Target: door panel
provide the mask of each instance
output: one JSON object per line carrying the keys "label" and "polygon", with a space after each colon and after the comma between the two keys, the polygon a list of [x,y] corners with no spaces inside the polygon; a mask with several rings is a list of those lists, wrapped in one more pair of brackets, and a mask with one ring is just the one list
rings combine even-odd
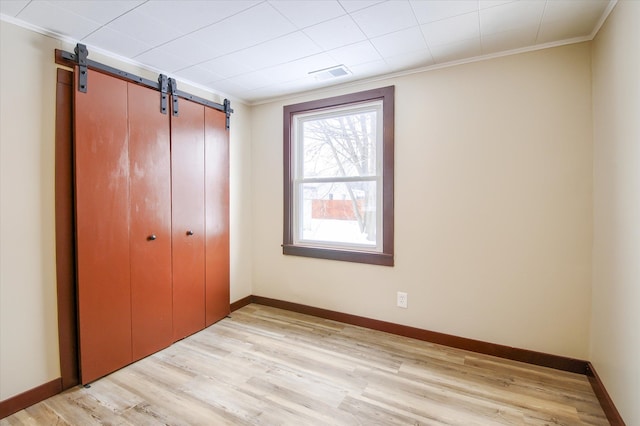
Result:
{"label": "door panel", "polygon": [[223,112],[210,108],[205,108],[205,171],[206,175],[205,186],[206,235],[205,252],[206,264],[205,268],[206,280],[206,325],[208,326],[230,314],[229,275],[229,161],[228,132],[226,128],[226,116]]}
{"label": "door panel", "polygon": [[173,342],[172,318],[171,243],[171,195],[170,154],[170,127],[169,116],[160,112],[158,92],[128,82],[129,147],[130,169],[130,207],[131,227],[130,231],[131,265],[132,343],[133,359],[137,360],[168,346]]}
{"label": "door panel", "polygon": [[77,266],[78,292],[78,311],[81,383],[87,383],[131,362],[131,323],[129,241],[129,168],[127,126],[127,83],[92,71],[89,76],[89,89],[87,93],[80,92],[74,87],[75,116],[74,120]]}
{"label": "door panel", "polygon": [[174,339],[177,340],[203,329],[205,325],[205,287],[204,244],[205,240],[204,211],[204,106],[181,99],[179,103],[179,116],[171,116],[172,208],[172,250],[173,272],[173,323]]}

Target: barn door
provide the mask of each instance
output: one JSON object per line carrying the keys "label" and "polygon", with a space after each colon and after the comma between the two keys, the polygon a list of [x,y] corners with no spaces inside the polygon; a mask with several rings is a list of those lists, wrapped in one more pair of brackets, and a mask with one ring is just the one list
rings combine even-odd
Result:
{"label": "barn door", "polygon": [[[162,93],[140,79],[130,81],[91,71],[88,86],[74,78],[74,146],[77,290],[80,382],[87,383],[163,348],[175,341],[201,330],[229,313],[229,180],[227,120],[231,111],[227,100],[221,108],[212,108],[209,101],[179,100],[179,114],[168,111],[165,87]],[[161,76],[158,84],[163,85],[167,80]]]}
{"label": "barn door", "polygon": [[131,362],[132,358],[131,325],[129,218],[129,171],[127,97],[127,83],[100,73],[91,73],[92,88],[84,93],[74,89],[74,149],[76,214],[77,282],[80,374],[82,383],[87,383]]}
{"label": "barn door", "polygon": [[172,344],[171,218],[170,141],[169,116],[159,111],[159,92],[92,71],[90,88],[84,93],[74,89],[75,105],[74,127],[75,135],[75,159],[79,342],[81,383],[87,383]]}
{"label": "barn door", "polygon": [[230,314],[229,273],[229,157],[228,132],[226,128],[226,117],[224,112],[205,107],[205,189],[206,233],[205,251],[206,261],[206,325],[208,326]]}
{"label": "barn door", "polygon": [[205,198],[204,127],[204,106],[188,101],[181,101],[178,116],[171,116],[172,208],[172,251],[173,273],[173,323],[174,339],[178,340],[205,328],[205,269],[204,258],[205,236]]}
{"label": "barn door", "polygon": [[130,215],[131,219],[130,238],[131,256],[132,352],[133,360],[137,360],[168,346],[172,343],[171,218],[170,135],[170,125],[169,116],[160,112],[158,91],[128,83],[129,154],[130,172]]}

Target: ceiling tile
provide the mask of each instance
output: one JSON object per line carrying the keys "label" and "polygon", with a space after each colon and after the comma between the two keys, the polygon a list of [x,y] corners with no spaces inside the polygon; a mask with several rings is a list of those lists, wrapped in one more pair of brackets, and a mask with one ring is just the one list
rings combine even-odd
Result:
{"label": "ceiling tile", "polygon": [[29,0],[12,0],[8,1],[4,0],[0,2],[0,13],[10,16],[16,16],[29,2]]}
{"label": "ceiling tile", "polygon": [[561,0],[557,0],[552,2],[548,2],[544,12],[537,43],[547,43],[555,40],[568,39],[577,37],[590,35],[602,15],[608,4],[607,0],[584,0],[580,2],[580,7],[576,9],[574,1]]}
{"label": "ceiling tile", "polygon": [[190,33],[196,30],[221,21],[231,16],[258,4],[260,1],[230,0],[217,0],[213,1],[191,0],[150,0],[140,7],[140,11],[157,20],[173,27],[184,34]]}
{"label": "ceiling tile", "polygon": [[371,39],[371,42],[380,54],[385,58],[420,50],[426,50],[427,47],[424,40],[423,35],[418,26],[406,29]]}
{"label": "ceiling tile", "polygon": [[302,79],[288,82],[286,86],[278,84],[267,86],[249,91],[246,92],[248,97],[257,101],[267,99],[310,90],[319,88],[331,85],[331,83],[322,82],[309,77]]}
{"label": "ceiling tile", "polygon": [[233,54],[229,54],[214,59],[198,65],[205,69],[215,73],[226,79],[238,75],[254,71],[256,70],[247,64],[236,59]]}
{"label": "ceiling tile", "polygon": [[351,13],[371,6],[380,3],[385,0],[338,0],[344,9],[349,13]]}
{"label": "ceiling tile", "polygon": [[[280,0],[271,0],[270,3],[275,8],[298,28],[303,28],[344,15],[345,11],[337,0],[308,0],[302,1]],[[309,12],[313,9],[313,13]]]}
{"label": "ceiling tile", "polygon": [[477,0],[460,0],[456,1],[446,0],[411,0],[411,5],[418,21],[420,24],[432,22],[467,13],[478,11],[478,4]]}
{"label": "ceiling tile", "polygon": [[183,65],[180,69],[184,68],[204,62],[212,58],[209,48],[206,41],[192,35],[187,35],[171,41],[157,48],[176,57],[180,57],[183,61]]}
{"label": "ceiling tile", "polygon": [[417,25],[418,23],[408,0],[395,0],[377,4],[362,10],[355,12],[351,15],[362,31],[370,38],[386,34]]}
{"label": "ceiling tile", "polygon": [[309,76],[308,77],[298,80],[287,82],[287,92],[290,93],[297,91],[305,91],[317,89],[324,87],[328,87],[337,84],[343,83],[351,79],[348,77],[341,77],[333,79],[325,80],[319,80]]}
{"label": "ceiling tile", "polygon": [[263,73],[255,71],[257,72],[253,72],[237,76],[227,79],[228,82],[239,85],[243,87],[248,90],[252,90],[267,86],[273,83],[268,76]]}
{"label": "ceiling tile", "polygon": [[344,16],[304,29],[304,33],[308,35],[313,41],[326,50],[331,50],[343,46],[352,44],[366,39],[366,37],[351,18],[348,16]]}
{"label": "ceiling tile", "polygon": [[461,15],[422,25],[421,27],[428,45],[430,46],[460,42],[469,39],[474,39],[479,38],[480,32],[478,21],[478,15],[474,12]]}
{"label": "ceiling tile", "polygon": [[176,76],[180,77],[187,81],[192,82],[203,85],[224,79],[221,76],[213,72],[200,66],[193,66],[181,70],[176,72]]}
{"label": "ceiling tile", "polygon": [[131,10],[135,8],[144,2],[143,0],[104,0],[100,1],[90,0],[55,0],[56,6],[99,23],[103,25]]}
{"label": "ceiling tile", "polygon": [[442,45],[432,46],[430,47],[431,53],[436,63],[443,63],[476,57],[481,55],[481,46],[480,39],[471,39],[469,40]]}
{"label": "ceiling tile", "polygon": [[244,87],[228,80],[221,80],[211,84],[211,87],[214,91],[236,96],[242,99],[244,94],[251,92]]}
{"label": "ceiling tile", "polygon": [[44,1],[32,1],[19,13],[18,17],[44,29],[79,40],[81,40],[92,32],[98,29],[102,25],[97,22],[84,18],[74,13],[58,7],[54,2]]}
{"label": "ceiling tile", "polygon": [[378,60],[369,62],[351,67],[350,69],[355,77],[360,78],[366,78],[388,73],[391,72],[391,68],[388,63],[384,60]]}
{"label": "ceiling tile", "polygon": [[545,8],[543,21],[569,20],[570,21],[590,21],[591,25],[595,25],[597,21],[609,4],[609,0],[580,0],[579,7],[576,7],[575,0],[555,0],[548,1]]}
{"label": "ceiling tile", "polygon": [[378,52],[373,46],[370,41],[363,41],[331,50],[327,52],[332,57],[335,59],[337,64],[343,64],[350,67],[360,64],[383,59]]}
{"label": "ceiling tile", "polygon": [[416,68],[420,68],[432,65],[435,63],[431,53],[428,49],[421,49],[423,50],[414,51],[401,54],[385,59],[389,67],[389,72],[394,72]]}
{"label": "ceiling tile", "polygon": [[321,49],[302,32],[295,32],[246,49],[241,50],[232,54],[235,60],[247,64],[248,68],[256,69],[260,69],[292,61],[299,58],[315,54],[320,53]]}
{"label": "ceiling tile", "polygon": [[588,25],[583,21],[575,21],[568,24],[566,22],[554,21],[546,22],[541,25],[536,42],[542,44],[555,41],[556,40],[563,40],[583,36],[588,36],[594,25]]}
{"label": "ceiling tile", "polygon": [[255,102],[260,102],[264,100],[271,99],[280,96],[284,96],[283,87],[280,85],[274,85],[266,87],[254,90],[245,92],[247,98],[251,99]]}
{"label": "ceiling tile", "polygon": [[109,23],[107,27],[129,36],[149,45],[156,46],[179,37],[182,33],[171,26],[169,26],[149,15],[142,12],[139,8],[131,11]]}
{"label": "ceiling tile", "polygon": [[144,64],[158,70],[172,73],[177,70],[184,68],[184,61],[182,58],[169,54],[161,48],[155,48],[139,55],[134,59]]}
{"label": "ceiling tile", "polygon": [[307,78],[309,77],[309,73],[315,71],[335,66],[340,64],[336,63],[334,58],[325,53],[321,53],[293,61],[286,64],[279,65],[262,70],[274,83],[287,82]]}
{"label": "ceiling tile", "polygon": [[98,46],[102,49],[130,58],[134,57],[152,48],[151,46],[131,37],[127,35],[106,27],[103,27],[94,32],[87,37],[83,39],[83,42],[90,46]]}
{"label": "ceiling tile", "polygon": [[262,3],[256,6],[236,14],[222,21],[204,28],[192,34],[207,40],[212,57],[216,57],[261,43],[295,31],[296,27],[268,3]]}
{"label": "ceiling tile", "polygon": [[519,29],[523,27],[533,27],[538,28],[541,20],[545,4],[545,1],[529,0],[520,0],[485,9],[479,10],[480,22],[480,29],[483,35],[490,34]]}
{"label": "ceiling tile", "polygon": [[502,5],[513,2],[519,0],[479,0],[478,4],[478,8],[480,9],[484,9]]}
{"label": "ceiling tile", "polygon": [[482,36],[482,54],[490,54],[498,52],[524,48],[526,47],[535,45],[537,31],[535,27],[524,27],[524,28],[502,32],[501,33],[487,34]]}

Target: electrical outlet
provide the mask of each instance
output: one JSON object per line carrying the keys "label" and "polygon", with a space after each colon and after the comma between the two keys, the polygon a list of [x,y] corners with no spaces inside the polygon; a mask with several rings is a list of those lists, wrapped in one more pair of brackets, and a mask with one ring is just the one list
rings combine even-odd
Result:
{"label": "electrical outlet", "polygon": [[397,292],[397,306],[401,308],[407,308],[408,306],[408,294],[405,292]]}

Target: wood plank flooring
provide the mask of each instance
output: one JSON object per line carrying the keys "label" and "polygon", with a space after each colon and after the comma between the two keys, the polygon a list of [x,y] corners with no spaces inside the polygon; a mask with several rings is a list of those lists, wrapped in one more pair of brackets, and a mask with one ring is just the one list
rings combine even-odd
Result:
{"label": "wood plank flooring", "polygon": [[468,352],[273,308],[252,304],[234,312],[232,316],[153,355],[93,383],[90,388],[76,387],[1,420],[0,425],[249,425],[497,425],[604,425],[609,424],[585,376]]}

